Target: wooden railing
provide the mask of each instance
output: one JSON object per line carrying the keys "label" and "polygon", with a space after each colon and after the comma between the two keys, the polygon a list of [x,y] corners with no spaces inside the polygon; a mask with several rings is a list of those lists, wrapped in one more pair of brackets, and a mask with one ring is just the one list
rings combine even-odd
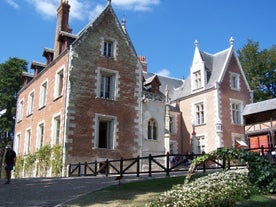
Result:
{"label": "wooden railing", "polygon": [[[137,156],[136,158],[123,158],[115,160],[111,160],[107,159],[104,161],[98,161],[73,164],[70,164],[68,168],[68,177],[77,176],[97,176],[98,174],[122,176],[128,174],[135,175],[138,177],[142,174],[146,174],[150,177],[155,173],[163,173],[167,176],[176,172],[182,172],[188,171],[190,162],[196,157],[202,154],[170,154],[168,153],[164,155],[151,155],[144,157]],[[197,166],[197,170],[202,170],[202,172],[206,172],[207,170],[222,169],[241,166],[237,163],[230,162],[224,159],[225,160],[208,160],[201,165]],[[247,149],[245,150],[258,151],[261,156],[268,156],[270,151],[276,151],[276,148],[268,148],[260,147],[262,148]],[[175,163],[172,163],[172,158],[174,158]],[[273,158],[275,163],[275,157],[271,157]]]}

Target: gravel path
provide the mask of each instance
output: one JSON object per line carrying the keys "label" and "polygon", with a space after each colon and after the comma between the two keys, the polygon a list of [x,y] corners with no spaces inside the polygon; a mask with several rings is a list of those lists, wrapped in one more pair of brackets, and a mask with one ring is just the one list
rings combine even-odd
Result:
{"label": "gravel path", "polygon": [[[118,184],[118,182],[114,177],[98,176],[96,177],[92,176],[90,177],[84,177],[62,178],[35,178],[13,179],[11,184],[3,184],[6,182],[4,180],[0,180],[0,207],[57,207],[63,203],[70,200],[74,199],[80,196],[100,189],[108,186]],[[121,182],[129,182],[146,178],[138,178],[134,176],[125,177]]]}

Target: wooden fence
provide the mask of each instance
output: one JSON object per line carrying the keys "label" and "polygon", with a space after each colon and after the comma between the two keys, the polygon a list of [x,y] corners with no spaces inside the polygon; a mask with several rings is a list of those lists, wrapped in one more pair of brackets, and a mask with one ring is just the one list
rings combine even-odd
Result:
{"label": "wooden fence", "polygon": [[[76,176],[97,176],[98,174],[122,176],[128,174],[135,175],[138,177],[142,174],[146,174],[151,177],[155,173],[163,173],[167,176],[170,176],[170,174],[175,172],[188,171],[189,165],[194,158],[202,154],[170,154],[168,153],[164,155],[151,155],[144,157],[137,156],[136,158],[123,158],[115,160],[111,160],[107,159],[104,161],[98,161],[73,164],[69,164],[68,175],[69,177]],[[230,162],[224,159],[225,160],[208,160],[201,165],[197,166],[197,170],[202,170],[202,172],[206,172],[206,170],[223,169],[241,166],[237,163]],[[262,148],[246,149],[247,150],[256,151],[262,156],[268,156],[269,152],[276,151],[276,149],[267,148],[261,147]],[[275,158],[271,157],[273,158],[275,162]]]}

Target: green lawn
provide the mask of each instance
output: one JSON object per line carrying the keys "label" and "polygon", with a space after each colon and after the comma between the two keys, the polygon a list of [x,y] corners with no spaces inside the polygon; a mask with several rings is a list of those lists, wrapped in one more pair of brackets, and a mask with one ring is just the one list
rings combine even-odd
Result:
{"label": "green lawn", "polygon": [[[182,184],[184,181],[184,176],[178,177],[173,177],[157,179],[153,179],[140,181],[129,183],[122,183],[121,185],[117,185],[111,186],[95,192],[90,193],[77,199],[70,202],[62,206],[65,207],[119,207],[123,206],[132,207],[140,207],[145,206],[145,203],[149,202],[157,198],[159,194],[165,191],[170,190],[173,185],[178,184]],[[249,200],[245,200],[237,204],[236,207],[270,207],[275,206],[276,200],[276,195],[270,198],[260,195],[254,196]]]}

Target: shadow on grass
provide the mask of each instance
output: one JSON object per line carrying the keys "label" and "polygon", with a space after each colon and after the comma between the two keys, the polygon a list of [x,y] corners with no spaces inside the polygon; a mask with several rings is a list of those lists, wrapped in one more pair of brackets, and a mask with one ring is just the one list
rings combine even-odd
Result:
{"label": "shadow on grass", "polygon": [[112,206],[138,206],[150,201],[159,194],[163,192],[171,189],[173,185],[180,184],[184,184],[184,175],[179,177],[171,177],[158,179],[154,179],[139,181],[128,183],[121,183],[121,185],[115,185],[105,188],[101,190],[90,193],[84,196],[82,196],[77,199],[63,205],[65,207],[72,207],[83,206],[81,207],[90,206],[105,206],[112,203]]}
{"label": "shadow on grass", "polygon": [[240,202],[237,203],[236,207],[272,207],[276,206],[276,194],[268,196],[258,195],[254,195],[248,200],[244,200]]}

